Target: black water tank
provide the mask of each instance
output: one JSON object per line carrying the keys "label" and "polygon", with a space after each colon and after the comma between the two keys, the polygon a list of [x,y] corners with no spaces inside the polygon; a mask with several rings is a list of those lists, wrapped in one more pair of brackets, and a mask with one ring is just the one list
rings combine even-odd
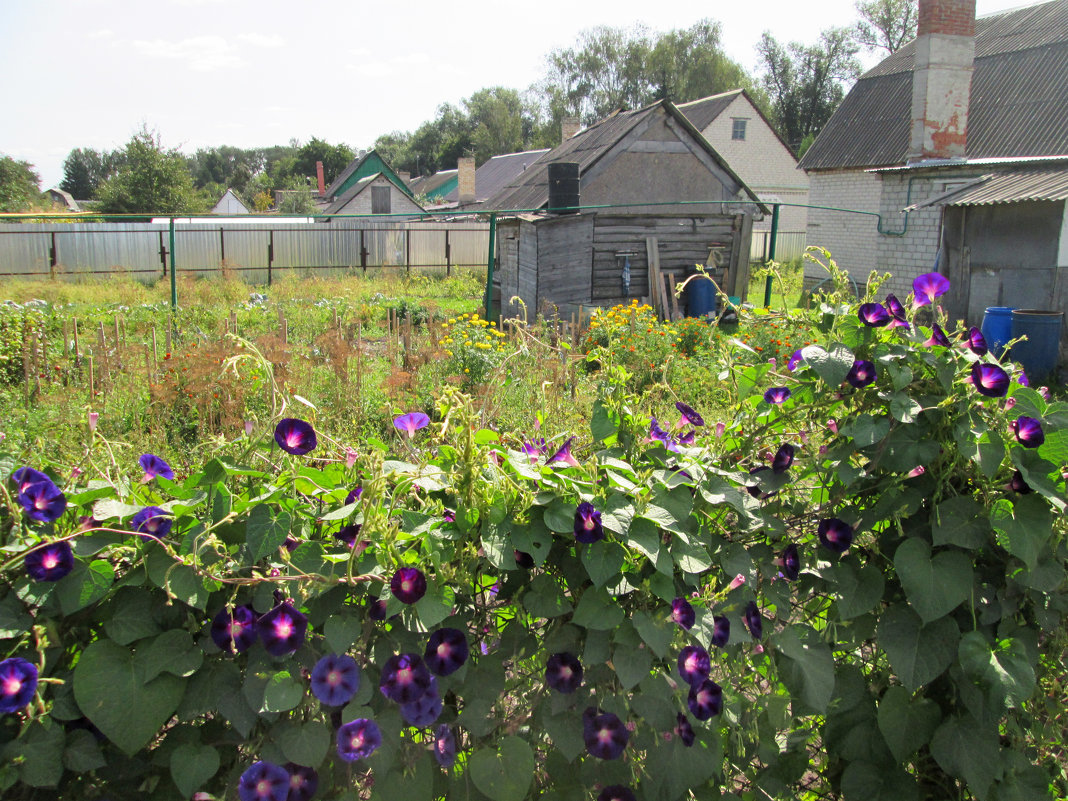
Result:
{"label": "black water tank", "polygon": [[552,213],[569,214],[577,213],[580,202],[579,187],[579,164],[572,162],[555,162],[548,164],[548,178],[549,188],[548,211]]}

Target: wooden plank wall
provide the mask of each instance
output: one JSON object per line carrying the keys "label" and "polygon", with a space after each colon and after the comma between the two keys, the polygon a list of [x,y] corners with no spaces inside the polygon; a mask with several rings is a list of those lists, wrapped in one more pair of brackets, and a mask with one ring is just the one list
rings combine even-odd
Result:
{"label": "wooden plank wall", "polygon": [[[693,272],[695,264],[705,264],[712,246],[720,247],[727,256],[734,248],[734,218],[730,216],[709,216],[705,217],[597,215],[593,238],[593,271],[592,304],[600,306],[610,306],[619,303],[629,303],[632,298],[649,297],[646,237],[658,237],[661,273],[673,274],[677,284]],[[623,296],[620,269],[614,254],[628,250],[637,254],[630,257],[631,279],[629,294]]]}
{"label": "wooden plank wall", "polygon": [[513,314],[517,311],[510,306],[510,299],[519,293],[518,260],[520,221],[512,219],[497,223],[498,268],[494,280],[495,288],[499,288],[502,313],[506,316]]}
{"label": "wooden plank wall", "polygon": [[518,294],[527,306],[528,320],[533,321],[536,315],[538,302],[538,253],[537,249],[538,237],[538,228],[532,223],[523,219],[519,224],[518,273]]}
{"label": "wooden plank wall", "polygon": [[539,312],[547,303],[556,306],[562,314],[569,314],[582,306],[591,305],[591,261],[596,215],[581,214],[572,216],[564,216],[542,221],[537,226],[537,276],[538,286],[537,301]]}

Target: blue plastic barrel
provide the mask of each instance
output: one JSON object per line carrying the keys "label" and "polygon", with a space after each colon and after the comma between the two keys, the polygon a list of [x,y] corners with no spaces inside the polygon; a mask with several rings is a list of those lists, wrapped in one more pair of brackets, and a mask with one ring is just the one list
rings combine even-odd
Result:
{"label": "blue plastic barrel", "polygon": [[981,327],[981,331],[989,348],[999,354],[1003,347],[1012,337],[1012,314],[1014,307],[995,306],[986,308]]}
{"label": "blue plastic barrel", "polygon": [[1049,310],[1027,309],[1015,309],[1011,316],[1011,338],[1026,336],[1026,341],[1015,343],[1011,350],[1011,358],[1022,366],[1029,380],[1035,382],[1044,381],[1055,372],[1058,362],[1063,312]]}
{"label": "blue plastic barrel", "polygon": [[687,310],[687,316],[694,317],[704,317],[715,312],[716,306],[716,296],[714,284],[710,280],[700,277],[696,277],[688,282],[686,289],[687,298],[686,302]]}

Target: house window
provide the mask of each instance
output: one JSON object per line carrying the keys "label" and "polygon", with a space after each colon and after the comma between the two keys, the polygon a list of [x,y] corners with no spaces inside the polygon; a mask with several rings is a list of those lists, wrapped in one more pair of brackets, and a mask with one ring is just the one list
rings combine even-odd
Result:
{"label": "house window", "polygon": [[747,119],[743,118],[734,118],[732,121],[732,140],[745,140],[746,136],[746,129]]}
{"label": "house window", "polygon": [[387,214],[391,213],[391,186],[372,186],[371,207],[372,214]]}

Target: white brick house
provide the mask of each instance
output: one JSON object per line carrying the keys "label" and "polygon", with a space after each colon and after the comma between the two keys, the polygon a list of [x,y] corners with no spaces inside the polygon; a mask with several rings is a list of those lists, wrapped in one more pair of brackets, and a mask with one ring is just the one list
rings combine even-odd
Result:
{"label": "white brick house", "polygon": [[[951,191],[1000,174],[1022,174],[1027,182],[1036,167],[1067,164],[1068,150],[1068,0],[1056,0],[974,19],[975,0],[921,0],[918,38],[861,77],[799,163],[809,176],[811,204],[868,213],[860,214],[811,209],[808,218],[808,244],[822,246],[862,286],[872,270],[892,273],[887,289],[904,298],[915,275],[939,269],[942,273],[978,274],[981,257],[942,212],[952,204],[1001,204],[1004,217],[1004,205],[1023,202],[1063,203],[1049,187],[1028,197],[1006,194],[960,199]],[[1025,254],[999,265],[983,264],[984,275],[994,268],[999,274],[997,287],[986,286],[983,297],[958,297],[955,312],[972,317],[983,305],[1022,305],[1009,296],[1018,289],[1012,270],[1039,266]],[[827,276],[809,264],[804,278],[807,288]],[[1049,277],[1049,292],[1060,283]],[[1054,263],[1043,269],[1068,266]]]}
{"label": "white brick house", "polygon": [[[679,105],[679,109],[761,200],[767,203],[801,204],[802,207],[783,206],[780,211],[779,230],[783,232],[801,232],[806,230],[807,210],[803,206],[809,202],[809,179],[798,166],[797,159],[744,90],[738,89]],[[754,224],[754,230],[768,230],[772,220],[768,217]]]}

